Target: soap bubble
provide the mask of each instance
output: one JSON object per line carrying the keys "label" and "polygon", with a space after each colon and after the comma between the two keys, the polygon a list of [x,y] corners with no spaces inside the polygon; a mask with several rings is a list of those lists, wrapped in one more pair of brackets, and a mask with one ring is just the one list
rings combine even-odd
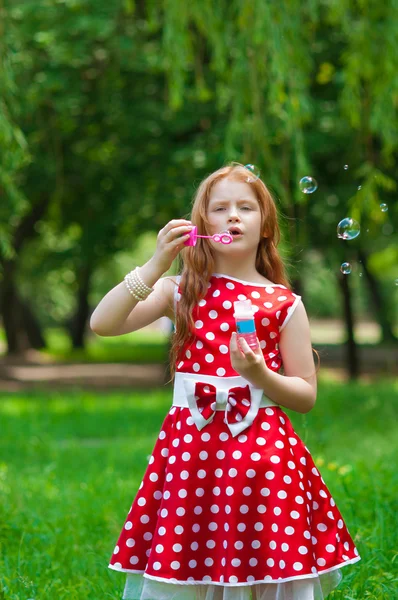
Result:
{"label": "soap bubble", "polygon": [[337,236],[342,239],[349,240],[355,239],[360,233],[360,226],[358,222],[351,218],[345,218],[338,224],[337,229]]}
{"label": "soap bubble", "polygon": [[317,190],[318,184],[316,180],[312,177],[308,176],[306,176],[301,179],[299,183],[300,187],[300,189],[303,193],[308,194],[315,192]]}
{"label": "soap bubble", "polygon": [[246,179],[247,183],[250,183],[255,181],[259,179],[260,177],[260,172],[259,168],[252,164],[248,164],[244,167],[250,172],[250,176]]}
{"label": "soap bubble", "polygon": [[358,189],[359,192],[361,190],[362,186],[358,186],[357,190]]}
{"label": "soap bubble", "polygon": [[388,205],[384,203],[382,203],[381,205],[380,203],[380,208],[382,212],[387,212],[388,210]]}
{"label": "soap bubble", "polygon": [[351,272],[351,267],[350,263],[346,262],[345,262],[341,264],[340,271],[344,274],[350,274]]}
{"label": "soap bubble", "polygon": [[348,170],[349,166],[347,164],[345,165],[344,166],[344,170]]}

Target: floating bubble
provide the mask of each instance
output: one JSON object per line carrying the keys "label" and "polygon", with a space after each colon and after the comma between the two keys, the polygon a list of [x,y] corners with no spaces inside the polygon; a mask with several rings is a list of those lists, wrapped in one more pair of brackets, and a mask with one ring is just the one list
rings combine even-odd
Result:
{"label": "floating bubble", "polygon": [[388,205],[384,203],[382,203],[381,205],[380,203],[380,208],[382,212],[387,212],[388,210]]}
{"label": "floating bubble", "polygon": [[357,190],[358,188],[358,191],[361,190],[362,186],[358,186]]}
{"label": "floating bubble", "polygon": [[340,270],[344,275],[352,273],[351,272],[351,267],[350,263],[346,262],[345,262],[341,264]]}
{"label": "floating bubble", "polygon": [[300,187],[300,189],[303,193],[308,194],[315,192],[317,190],[318,184],[316,180],[312,177],[308,176],[306,176],[301,179],[299,183]]}
{"label": "floating bubble", "polygon": [[338,223],[337,230],[337,236],[342,239],[349,240],[355,239],[360,233],[360,227],[359,223],[355,220],[351,218],[345,218]]}
{"label": "floating bubble", "polygon": [[344,165],[344,170],[348,170],[349,166],[348,165]]}
{"label": "floating bubble", "polygon": [[244,167],[250,172],[250,176],[246,179],[247,183],[250,183],[255,181],[259,179],[260,177],[260,172],[259,168],[252,164],[248,164]]}
{"label": "floating bubble", "polygon": [[395,285],[398,286],[398,277],[395,281]]}
{"label": "floating bubble", "polygon": [[363,274],[361,271],[359,274],[359,277],[362,277],[363,275]]}

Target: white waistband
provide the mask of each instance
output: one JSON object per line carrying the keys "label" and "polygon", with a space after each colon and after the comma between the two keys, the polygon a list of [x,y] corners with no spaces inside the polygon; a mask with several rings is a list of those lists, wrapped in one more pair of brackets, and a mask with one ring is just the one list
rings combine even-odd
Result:
{"label": "white waistband", "polygon": [[[184,381],[189,379],[214,385],[217,391],[217,395],[216,410],[225,410],[225,393],[232,387],[249,385],[250,391],[259,390],[241,376],[223,377],[213,376],[191,373],[176,372],[174,381],[173,402],[173,406],[184,407],[189,407]],[[258,408],[278,405],[263,394]]]}

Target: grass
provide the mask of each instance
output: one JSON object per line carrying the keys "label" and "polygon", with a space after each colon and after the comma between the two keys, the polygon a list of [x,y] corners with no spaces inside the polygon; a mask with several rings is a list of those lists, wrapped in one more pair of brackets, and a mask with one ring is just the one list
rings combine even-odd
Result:
{"label": "grass", "polygon": [[[67,392],[53,391],[7,394],[0,394],[0,420],[2,434],[0,440],[0,600],[44,600],[121,599],[124,576],[107,569],[108,560],[134,496],[139,486],[161,425],[170,404],[170,391],[94,393],[77,389]],[[398,384],[383,379],[374,384],[349,384],[320,380],[317,406],[306,416],[288,411],[296,430],[310,450],[345,519],[363,560],[343,570],[343,584],[329,597],[335,600],[391,599],[396,597],[397,523],[398,476],[396,466],[398,452],[397,419]]]}

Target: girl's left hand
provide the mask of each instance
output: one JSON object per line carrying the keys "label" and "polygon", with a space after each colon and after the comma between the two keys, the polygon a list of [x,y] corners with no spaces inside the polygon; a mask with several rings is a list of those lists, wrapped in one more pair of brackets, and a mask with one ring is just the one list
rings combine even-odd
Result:
{"label": "girl's left hand", "polygon": [[233,331],[230,342],[230,358],[232,367],[239,375],[247,380],[255,386],[261,388],[261,384],[266,373],[267,368],[261,348],[257,338],[258,347],[254,349],[250,348],[245,339],[241,337],[238,339],[237,333]]}

